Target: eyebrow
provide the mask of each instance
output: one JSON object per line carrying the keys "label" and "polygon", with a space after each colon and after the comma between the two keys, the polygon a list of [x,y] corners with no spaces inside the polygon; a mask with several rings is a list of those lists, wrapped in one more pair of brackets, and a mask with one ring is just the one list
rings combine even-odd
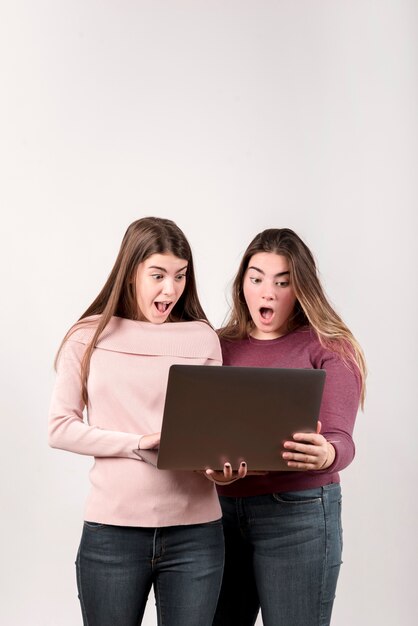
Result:
{"label": "eyebrow", "polygon": [[[283,271],[285,272],[280,272],[274,275],[274,277],[280,277],[286,275],[290,275],[290,271]],[[264,272],[260,269],[254,266],[250,266],[246,269],[250,270],[249,269],[255,270],[264,275],[265,275],[265,272]]]}
{"label": "eyebrow", "polygon": [[[167,273],[167,269],[163,267],[152,265],[154,266],[149,266],[148,270],[149,269],[154,269]],[[182,271],[187,270],[188,265],[185,265],[185,266],[175,271],[177,272],[174,273],[178,273]]]}

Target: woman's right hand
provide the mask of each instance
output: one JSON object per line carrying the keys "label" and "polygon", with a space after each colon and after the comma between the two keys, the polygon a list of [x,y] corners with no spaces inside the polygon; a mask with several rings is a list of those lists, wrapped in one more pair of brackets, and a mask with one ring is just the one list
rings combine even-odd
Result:
{"label": "woman's right hand", "polygon": [[216,471],[210,468],[207,469],[201,472],[211,481],[218,485],[227,485],[232,483],[247,476],[260,475],[264,475],[268,473],[267,471],[248,470],[246,462],[242,461],[237,471],[233,470],[231,465],[228,461],[224,464],[223,471]]}
{"label": "woman's right hand", "polygon": [[158,433],[154,433],[147,435],[143,435],[140,439],[138,449],[142,450],[151,449],[155,449],[159,447],[160,441],[160,437],[161,433],[159,431]]}
{"label": "woman's right hand", "polygon": [[230,484],[235,481],[245,477],[247,474],[247,466],[245,462],[246,461],[242,461],[237,471],[233,471],[231,465],[228,461],[224,464],[223,471],[216,471],[210,468],[207,469],[203,472],[206,477],[207,478],[216,484],[220,485],[224,484],[225,485]]}

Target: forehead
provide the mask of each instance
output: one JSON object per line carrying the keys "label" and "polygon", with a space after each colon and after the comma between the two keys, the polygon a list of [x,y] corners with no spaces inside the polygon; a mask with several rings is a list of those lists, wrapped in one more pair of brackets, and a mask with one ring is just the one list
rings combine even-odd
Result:
{"label": "forehead", "polygon": [[261,252],[253,255],[250,259],[247,268],[254,267],[261,270],[266,274],[271,274],[273,275],[289,271],[289,261],[285,256],[271,252]]}
{"label": "forehead", "polygon": [[176,256],[171,253],[156,253],[144,260],[142,264],[146,270],[146,268],[154,267],[158,267],[166,269],[170,269],[183,268],[188,265],[188,261],[180,258]]}

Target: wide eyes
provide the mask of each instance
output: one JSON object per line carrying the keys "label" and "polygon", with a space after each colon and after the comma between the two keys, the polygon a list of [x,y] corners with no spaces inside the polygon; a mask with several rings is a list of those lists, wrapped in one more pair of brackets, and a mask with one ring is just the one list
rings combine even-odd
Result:
{"label": "wide eyes", "polygon": [[[289,282],[288,280],[284,281],[275,281],[274,284],[279,287],[282,288],[288,287],[290,283]],[[249,279],[252,284],[261,284],[262,280],[261,278],[257,277],[251,277],[250,275]]]}
{"label": "wide eyes", "polygon": [[[155,274],[151,274],[151,276],[154,280],[159,281],[163,280],[165,276],[165,275],[157,273],[153,273]],[[186,273],[182,273],[175,276],[175,278],[176,282],[180,282],[186,278]]]}

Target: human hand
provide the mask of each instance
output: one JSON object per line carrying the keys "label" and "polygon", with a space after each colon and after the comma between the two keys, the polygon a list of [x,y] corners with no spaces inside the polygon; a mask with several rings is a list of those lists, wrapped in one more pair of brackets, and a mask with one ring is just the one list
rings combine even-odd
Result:
{"label": "human hand", "polygon": [[160,432],[147,435],[143,435],[140,439],[138,447],[138,449],[144,449],[142,450],[150,449],[154,449],[159,447],[160,441],[160,437],[161,433]]}
{"label": "human hand", "polygon": [[335,450],[332,444],[325,439],[320,433],[322,425],[320,421],[317,421],[317,433],[295,433],[293,436],[293,441],[287,441],[283,444],[286,451],[282,453],[282,457],[286,461],[289,468],[300,470],[316,470],[325,469],[331,465],[335,458]]}
{"label": "human hand", "polygon": [[229,461],[224,464],[223,471],[216,471],[210,468],[207,469],[203,472],[206,477],[213,482],[219,485],[226,484],[224,485],[230,484],[240,479],[245,477],[247,474],[247,466],[245,461],[242,461],[239,466],[238,470],[234,471]]}

